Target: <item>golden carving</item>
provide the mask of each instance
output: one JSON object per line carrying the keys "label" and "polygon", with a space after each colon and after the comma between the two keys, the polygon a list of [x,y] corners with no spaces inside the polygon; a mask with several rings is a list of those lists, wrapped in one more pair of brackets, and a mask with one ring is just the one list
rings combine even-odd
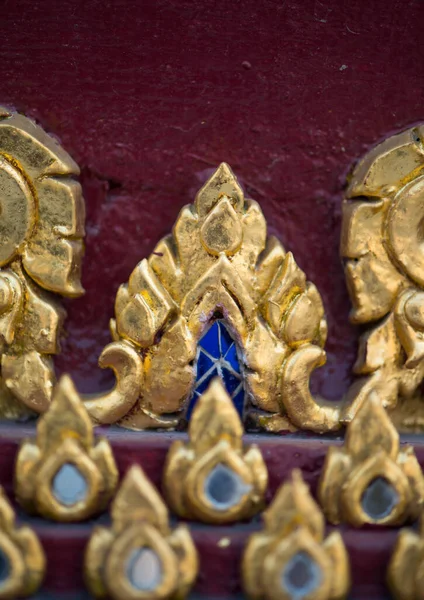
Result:
{"label": "golden carving", "polygon": [[412,446],[399,447],[399,435],[382,405],[379,397],[372,393],[361,406],[352,422],[348,425],[344,448],[331,447],[328,451],[319,486],[319,499],[328,520],[333,523],[348,522],[356,527],[365,523],[391,525],[399,525],[410,519],[417,518],[422,508],[424,499],[424,478]]}
{"label": "golden carving", "polygon": [[33,122],[21,115],[0,108],[0,339],[1,365],[0,394],[0,414],[5,417],[14,418],[45,411],[50,403],[52,388],[55,381],[51,356],[59,352],[59,338],[66,313],[60,303],[58,295],[76,297],[83,293],[80,280],[80,270],[82,261],[85,211],[80,184],[73,179],[79,172],[78,167],[58,144]]}
{"label": "golden carving", "polygon": [[191,588],[197,575],[198,567],[197,552],[187,527],[182,524],[171,532],[167,509],[157,491],[145,476],[140,467],[134,465],[126,475],[111,507],[112,529],[100,527],[95,528],[87,547],[85,559],[85,572],[87,584],[94,597],[110,597],[116,600],[162,600],[170,598],[184,598]]}
{"label": "golden carving", "polygon": [[421,600],[424,587],[424,519],[421,515],[419,532],[408,529],[401,530],[398,537],[390,562],[387,575],[388,583],[392,592],[393,596],[397,600]]}
{"label": "golden carving", "polygon": [[308,598],[308,600],[340,600],[346,597],[350,587],[350,573],[349,558],[340,533],[334,531],[324,540],[325,528],[324,518],[318,506],[311,496],[308,487],[303,481],[300,471],[294,471],[291,480],[280,487],[271,505],[263,514],[264,528],[250,537],[243,556],[242,568],[244,588],[249,598],[256,600],[290,600],[294,598]]}
{"label": "golden carving", "polygon": [[424,209],[424,128],[420,126],[391,137],[369,152],[354,170],[349,182],[343,207],[343,222],[340,252],[345,259],[345,274],[353,306],[351,317],[352,323],[371,324],[361,337],[357,361],[354,368],[355,373],[361,376],[348,393],[348,404],[342,420],[349,422],[370,392],[374,392],[389,411],[395,424],[402,430],[424,430],[424,407],[420,388],[424,375],[424,256],[423,235]]}
{"label": "golden carving", "polygon": [[175,441],[169,451],[164,471],[164,492],[170,507],[180,516],[212,523],[225,523],[250,517],[262,508],[268,480],[267,470],[258,446],[242,447],[243,427],[237,412],[220,379],[216,377],[199,400],[193,412],[189,427],[189,442]]}
{"label": "golden carving", "polygon": [[35,593],[40,586],[44,577],[46,564],[44,552],[39,540],[33,530],[26,526],[17,528],[15,522],[15,514],[2,489],[0,487],[0,559],[1,563],[0,584],[0,599],[7,599],[30,596]]}
{"label": "golden carving", "polygon": [[332,403],[322,403],[311,396],[308,385],[311,371],[325,361],[323,346],[326,335],[326,323],[320,295],[296,264],[291,253],[286,253],[278,240],[267,236],[265,220],[257,202],[245,199],[241,188],[227,164],[222,164],[198,193],[194,204],[182,208],[172,234],[160,241],[151,256],[137,265],[127,284],[121,286],[117,294],[115,308],[116,318],[110,323],[115,344],[124,345],[131,358],[127,360],[126,378],[118,379],[119,390],[111,397],[96,397],[85,404],[96,423],[113,423],[135,429],[156,428],[174,428],[183,417],[194,386],[196,349],[200,339],[212,321],[223,319],[237,343],[242,357],[246,398],[246,411],[254,422],[269,430],[304,428],[322,432],[339,428],[339,407]]}
{"label": "golden carving", "polygon": [[118,473],[110,446],[107,440],[103,438],[95,441],[91,422],[86,410],[69,377],[63,376],[55,388],[52,402],[49,409],[37,422],[37,438],[33,441],[24,441],[17,455],[15,481],[15,490],[18,501],[28,512],[36,512],[46,517],[60,521],[72,521],[85,519],[105,509],[116,487],[118,480]]}

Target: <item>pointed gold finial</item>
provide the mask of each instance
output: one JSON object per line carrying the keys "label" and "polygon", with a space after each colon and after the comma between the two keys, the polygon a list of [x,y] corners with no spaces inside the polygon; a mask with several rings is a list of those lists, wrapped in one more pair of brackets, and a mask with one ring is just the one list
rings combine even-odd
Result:
{"label": "pointed gold finial", "polygon": [[36,440],[23,442],[17,457],[15,476],[15,490],[18,501],[27,510],[58,521],[72,521],[85,519],[104,509],[113,493],[118,481],[118,473],[110,445],[105,438],[94,439],[91,421],[83,404],[70,378],[64,375],[56,386],[50,408],[38,421]]}
{"label": "pointed gold finial", "polygon": [[212,523],[224,523],[244,519],[252,516],[263,506],[268,477],[266,466],[257,445],[246,448],[242,444],[243,427],[237,412],[220,379],[215,379],[200,398],[193,412],[189,428],[189,443],[178,441],[174,442],[169,451],[164,472],[164,491],[170,507],[180,516]]}
{"label": "pointed gold finial", "polygon": [[424,478],[412,446],[399,448],[399,435],[377,396],[371,394],[348,426],[344,448],[331,447],[328,451],[319,486],[319,498],[328,520],[333,523],[348,522],[356,527],[364,524],[399,525],[410,519],[417,518],[424,503]]}
{"label": "pointed gold finial", "polygon": [[424,517],[422,513],[420,520],[420,526],[418,532],[411,529],[406,529],[401,530],[394,548],[387,572],[387,581],[393,595],[396,600],[421,600],[424,587]]}
{"label": "pointed gold finial", "polygon": [[[160,241],[151,256],[138,264],[126,284],[121,285],[116,296],[115,313],[111,325],[116,357],[120,356],[124,347],[126,360],[120,360],[116,369],[118,384],[116,393],[99,396],[86,402],[87,409],[96,423],[114,423],[137,430],[152,428],[173,429],[184,424],[190,402],[207,385],[205,364],[212,373],[211,358],[219,365],[218,371],[233,399],[237,396],[243,420],[270,431],[292,430],[300,428],[321,432],[339,429],[340,404],[322,402],[310,394],[309,383],[311,371],[325,362],[326,321],[319,292],[276,238],[268,236],[265,218],[256,201],[245,198],[242,188],[228,165],[222,163],[197,194],[193,204],[182,208],[171,234]],[[218,326],[228,341],[225,346],[206,347]]]}
{"label": "pointed gold finial", "polygon": [[291,480],[280,487],[272,503],[263,515],[264,529],[250,537],[244,552],[242,567],[244,588],[249,598],[256,600],[265,600],[303,598],[310,600],[340,600],[346,597],[350,587],[350,569],[348,555],[341,536],[339,532],[333,532],[324,540],[325,525],[324,518],[318,506],[311,496],[308,487],[303,481],[300,471],[293,471]]}
{"label": "pointed gold finial", "polygon": [[144,474],[139,466],[133,466],[126,475],[111,507],[112,527],[108,529],[99,527],[95,529],[88,544],[85,556],[85,575],[88,587],[95,597],[109,596],[114,600],[164,600],[174,598],[182,599],[187,595],[197,577],[198,565],[197,552],[187,527],[182,524],[171,532],[167,509],[157,491]]}
{"label": "pointed gold finial", "polygon": [[0,599],[6,599],[29,596],[35,593],[41,585],[45,572],[46,562],[43,549],[37,536],[32,529],[26,526],[18,528],[15,523],[15,514],[2,489],[0,487]]}

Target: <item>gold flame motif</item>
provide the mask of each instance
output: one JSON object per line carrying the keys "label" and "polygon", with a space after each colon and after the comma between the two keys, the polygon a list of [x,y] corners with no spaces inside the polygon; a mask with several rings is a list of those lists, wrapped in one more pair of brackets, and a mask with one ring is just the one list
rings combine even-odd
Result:
{"label": "gold flame motif", "polygon": [[94,440],[92,424],[86,410],[69,377],[64,374],[55,388],[52,402],[49,409],[37,422],[37,438],[33,441],[24,441],[18,453],[15,472],[15,490],[18,501],[28,512],[36,512],[45,517],[60,521],[75,521],[85,519],[105,509],[116,487],[118,480],[118,473],[110,445],[105,438]]}
{"label": "gold flame motif", "polygon": [[399,525],[410,519],[417,518],[422,508],[424,500],[424,478],[412,446],[399,447],[399,435],[377,396],[372,394],[358,411],[356,416],[348,426],[344,448],[331,447],[328,451],[319,486],[319,498],[327,519],[333,523],[348,522],[355,526],[360,526],[366,523],[382,525]]}
{"label": "gold flame motif", "polygon": [[259,448],[255,446],[245,448],[242,441],[243,427],[237,412],[220,379],[216,378],[198,401],[189,424],[189,442],[175,441],[169,451],[164,471],[164,493],[171,508],[180,516],[212,523],[224,523],[248,518],[257,512],[262,508],[268,480],[267,470]]}
{"label": "gold flame motif", "polygon": [[316,287],[306,279],[290,252],[286,253],[277,238],[267,237],[265,220],[257,202],[245,199],[240,186],[228,165],[222,164],[197,194],[194,204],[182,208],[172,234],[161,240],[150,257],[137,265],[127,284],[121,286],[117,294],[111,329],[115,346],[132,354],[125,360],[126,370],[118,369],[118,383],[114,395],[86,401],[87,408],[95,423],[116,423],[132,429],[175,428],[184,414],[193,391],[195,376],[194,361],[199,340],[215,318],[224,320],[237,344],[243,359],[244,383],[247,399],[246,414],[255,424],[272,431],[301,428],[322,432],[339,428],[340,406],[315,400],[308,391],[311,371],[326,360],[322,347],[326,336],[326,323],[321,299]]}
{"label": "gold flame motif", "polygon": [[[306,597],[310,600],[340,600],[346,597],[350,587],[350,569],[348,555],[342,538],[339,532],[333,532],[324,540],[325,520],[317,504],[310,495],[308,487],[303,481],[300,471],[293,471],[291,480],[280,486],[271,505],[263,514],[264,527],[260,532],[251,535],[244,552],[242,566],[244,588],[249,598],[256,600],[290,600],[296,597]],[[291,568],[299,571],[292,582],[290,575]]]}
{"label": "gold flame motif", "polygon": [[388,583],[394,598],[397,600],[420,600],[422,597],[422,593],[424,582],[424,519],[421,514],[419,532],[409,529],[404,529],[400,531],[390,562],[387,575]]}
{"label": "gold flame motif", "polygon": [[[87,584],[91,592],[97,597],[109,596],[115,600],[160,600],[185,598],[194,583],[198,569],[198,556],[188,529],[184,524],[171,531],[169,524],[168,511],[159,494],[138,466],[132,466],[123,481],[111,508],[112,528],[96,527],[90,539],[85,556],[85,572]],[[149,553],[144,567],[140,562],[133,567],[134,562],[131,558],[144,551]]]}
{"label": "gold flame motif", "polygon": [[2,489],[0,487],[0,551],[2,566],[2,570],[0,590],[0,599],[7,599],[30,596],[38,590],[44,578],[46,563],[44,552],[39,540],[33,530],[26,526],[18,528],[15,523],[15,514]]}

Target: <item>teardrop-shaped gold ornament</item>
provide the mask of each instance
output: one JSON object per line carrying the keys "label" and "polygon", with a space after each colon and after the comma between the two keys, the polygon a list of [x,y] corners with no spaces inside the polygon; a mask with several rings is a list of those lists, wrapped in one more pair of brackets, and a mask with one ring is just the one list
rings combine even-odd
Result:
{"label": "teardrop-shaped gold ornament", "polygon": [[42,546],[35,532],[28,526],[17,527],[15,523],[15,514],[2,489],[0,487],[0,599],[9,600],[13,598],[32,596],[39,588],[45,575],[46,561]]}
{"label": "teardrop-shaped gold ornament", "polygon": [[114,600],[152,600],[181,599],[185,597],[194,583],[198,569],[198,556],[188,529],[184,524],[170,530],[168,511],[159,494],[144,474],[139,466],[133,466],[126,475],[111,507],[112,527],[108,529],[99,526],[95,529],[88,544],[85,555],[85,577],[90,591],[97,597],[109,596]]}
{"label": "teardrop-shaped gold ornament", "polygon": [[355,526],[360,526],[366,523],[377,525],[397,525],[418,517],[424,502],[424,478],[412,446],[399,447],[399,435],[377,396],[371,394],[348,427],[343,448],[331,447],[328,452],[321,476],[318,492],[321,504],[328,520],[333,523],[347,522]]}
{"label": "teardrop-shaped gold ornament", "polygon": [[229,198],[225,196],[221,198],[208,215],[203,224],[200,233],[202,242],[205,248],[210,254],[218,255],[223,251],[226,255],[230,255],[238,250],[242,242],[242,238],[243,232],[240,218],[234,209]]}
{"label": "teardrop-shaped gold ornament", "polygon": [[15,471],[15,490],[17,499],[27,511],[39,513],[45,517],[60,521],[77,521],[85,519],[104,510],[114,491],[118,481],[118,474],[111,448],[107,440],[103,438],[95,440],[93,435],[92,424],[86,410],[69,377],[64,375],[55,388],[51,407],[39,420],[37,426],[37,438],[33,441],[24,441],[17,456]]}
{"label": "teardrop-shaped gold ornament", "polygon": [[189,427],[189,442],[185,443],[178,441],[174,442],[169,451],[163,475],[165,495],[171,508],[180,516],[212,523],[223,523],[235,521],[250,517],[262,508],[268,480],[267,470],[258,446],[244,447],[242,442],[243,428],[236,410],[219,378],[213,380],[209,387],[199,399],[193,412]]}
{"label": "teardrop-shaped gold ornament", "polygon": [[311,496],[308,487],[303,481],[300,471],[293,471],[291,480],[281,485],[272,503],[263,515],[264,526],[261,531],[250,536],[245,549],[242,563],[243,585],[248,597],[255,600],[291,600],[295,598],[308,598],[308,600],[340,600],[346,597],[350,587],[350,570],[348,554],[339,532],[334,532],[324,539],[325,520],[318,506]]}

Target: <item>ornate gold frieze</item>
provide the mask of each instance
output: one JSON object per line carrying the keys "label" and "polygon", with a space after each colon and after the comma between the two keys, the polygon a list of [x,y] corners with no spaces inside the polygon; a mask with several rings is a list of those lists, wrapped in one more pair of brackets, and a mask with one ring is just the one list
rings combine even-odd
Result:
{"label": "ornate gold frieze", "polygon": [[110,597],[114,600],[148,600],[182,599],[187,595],[196,578],[198,569],[198,556],[188,529],[185,525],[180,525],[172,531],[169,526],[168,510],[154,487],[145,476],[140,467],[133,466],[125,477],[111,507],[112,527],[108,529],[101,527],[95,528],[86,550],[85,559],[85,572],[87,585],[95,597]]}
{"label": "ornate gold frieze", "polygon": [[44,577],[46,566],[45,556],[39,540],[33,530],[26,526],[17,527],[15,523],[15,514],[2,489],[0,487],[0,599],[8,599],[32,596],[39,588]]}
{"label": "ornate gold frieze", "polygon": [[420,526],[418,532],[411,529],[404,529],[400,531],[390,562],[387,574],[388,583],[393,595],[396,600],[421,600],[423,596],[424,582],[424,519],[422,514],[420,521]]}
{"label": "ornate gold frieze", "polygon": [[[265,220],[257,202],[245,199],[241,188],[227,164],[222,164],[197,194],[194,204],[182,208],[172,234],[160,241],[151,256],[137,265],[128,282],[118,289],[115,306],[115,319],[110,323],[114,342],[108,352],[115,358],[103,360],[103,366],[114,365],[118,375],[117,389],[111,395],[88,400],[85,405],[96,423],[116,423],[134,429],[157,428],[175,428],[185,416],[195,383],[195,359],[199,341],[215,319],[223,321],[237,344],[246,395],[245,414],[258,425],[270,430],[303,428],[322,432],[339,428],[339,406],[314,400],[309,391],[310,372],[325,361],[323,346],[326,336],[326,323],[321,299],[316,287],[306,279],[290,252],[286,253],[277,238],[267,237]],[[125,361],[117,358],[124,349],[126,353]]]}
{"label": "ornate gold frieze", "polygon": [[80,184],[74,179],[79,172],[78,167],[63,149],[37,125],[22,115],[0,108],[0,350],[1,354],[0,413],[5,417],[14,418],[46,410],[50,402],[54,378],[52,355],[59,353],[59,339],[66,314],[59,300],[59,296],[77,297],[83,293],[80,278],[83,244],[85,211]]}
{"label": "ornate gold frieze", "polygon": [[220,379],[216,378],[200,398],[193,412],[189,426],[189,442],[185,443],[178,440],[173,443],[168,454],[163,476],[164,492],[170,507],[179,515],[183,517],[213,523],[224,523],[249,518],[263,507],[268,478],[267,470],[259,448],[253,445],[247,448],[242,445],[243,425]]}
{"label": "ornate gold frieze", "polygon": [[85,519],[105,509],[116,487],[118,480],[118,473],[110,445],[105,438],[94,440],[92,424],[86,410],[69,377],[63,375],[54,391],[52,402],[49,409],[37,422],[37,436],[35,441],[24,441],[17,456],[15,476],[15,490],[17,499],[27,511],[38,513],[45,517],[60,521],[75,521]]}
{"label": "ornate gold frieze", "polygon": [[340,600],[346,597],[350,587],[350,569],[348,555],[342,538],[339,532],[334,532],[324,539],[325,531],[325,520],[318,506],[311,496],[308,487],[303,481],[300,471],[293,471],[292,480],[283,484],[278,491],[272,503],[263,515],[264,528],[250,537],[243,555],[242,568],[244,588],[249,598],[256,600],[291,600],[295,598],[306,598],[310,600]]}
{"label": "ornate gold frieze", "polygon": [[424,406],[421,389],[424,373],[424,257],[423,234],[424,210],[424,127],[420,126],[391,137],[370,151],[354,170],[350,178],[343,207],[343,223],[341,241],[341,253],[345,261],[345,273],[352,303],[351,322],[369,326],[361,336],[358,355],[354,370],[361,377],[349,390],[347,407],[341,418],[348,423],[371,392],[377,395],[382,403],[389,411],[395,424],[402,430],[424,430]]}
{"label": "ornate gold frieze", "polygon": [[423,506],[424,498],[424,478],[412,446],[399,447],[399,435],[382,405],[380,398],[372,393],[359,409],[354,419],[348,426],[343,448],[330,447],[326,459],[320,481],[318,495],[325,514],[328,520],[333,523],[347,522],[355,526],[360,526],[366,523],[380,525],[397,525],[418,517]]}

